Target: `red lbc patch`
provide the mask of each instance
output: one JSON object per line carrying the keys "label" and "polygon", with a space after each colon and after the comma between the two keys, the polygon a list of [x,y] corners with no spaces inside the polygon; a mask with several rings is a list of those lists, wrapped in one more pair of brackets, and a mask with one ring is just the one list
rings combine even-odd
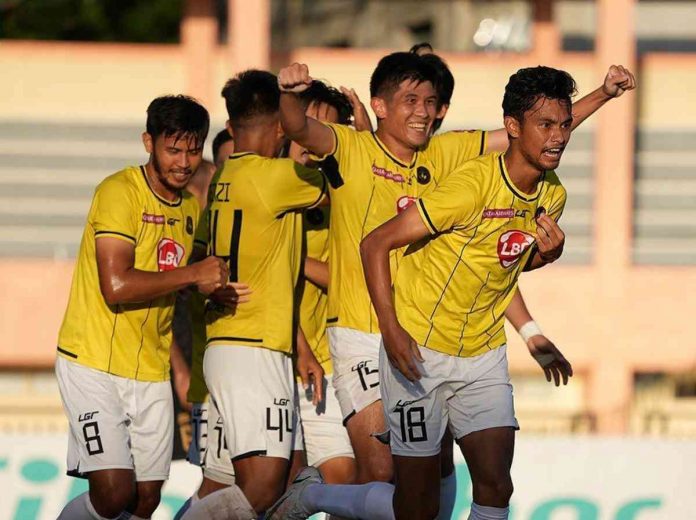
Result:
{"label": "red lbc patch", "polygon": [[500,236],[497,247],[497,251],[501,267],[508,268],[516,264],[524,253],[534,242],[534,238],[532,235],[516,230],[505,232]]}
{"label": "red lbc patch", "polygon": [[397,200],[397,213],[400,213],[409,207],[414,203],[415,203],[416,199],[415,197],[403,196]]}
{"label": "red lbc patch", "polygon": [[185,248],[173,240],[168,238],[162,238],[158,244],[158,268],[160,272],[172,270],[179,266],[184,256]]}

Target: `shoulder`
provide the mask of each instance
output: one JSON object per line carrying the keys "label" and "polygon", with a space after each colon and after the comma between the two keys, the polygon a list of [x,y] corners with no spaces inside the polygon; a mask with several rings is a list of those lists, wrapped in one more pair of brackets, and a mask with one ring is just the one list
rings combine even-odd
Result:
{"label": "shoulder", "polygon": [[99,196],[110,195],[124,195],[129,196],[137,193],[144,179],[139,167],[129,166],[107,177],[99,183],[94,193]]}

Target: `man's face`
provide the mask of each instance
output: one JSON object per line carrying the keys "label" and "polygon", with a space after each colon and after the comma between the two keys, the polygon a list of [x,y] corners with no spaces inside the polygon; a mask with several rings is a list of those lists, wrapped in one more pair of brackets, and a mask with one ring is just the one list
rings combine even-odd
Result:
{"label": "man's face", "polygon": [[404,145],[415,150],[423,146],[431,134],[431,129],[433,122],[438,114],[437,103],[437,94],[432,84],[428,81],[418,83],[414,81],[403,81],[391,96],[381,99],[381,103],[373,103],[373,107],[378,116],[380,125],[388,135]]}
{"label": "man's face", "polygon": [[153,142],[149,134],[145,134],[145,139],[146,150],[151,154],[153,166],[159,182],[171,191],[179,191],[185,188],[201,162],[203,142],[198,142],[195,137],[190,135],[178,136],[168,136],[160,135]]}
{"label": "man's face", "polygon": [[224,163],[227,158],[234,153],[234,141],[230,139],[222,144],[218,150],[216,157],[214,159],[216,169],[220,169]]}
{"label": "man's face", "polygon": [[524,115],[523,121],[519,125],[519,147],[528,162],[540,170],[552,170],[558,167],[561,157],[570,138],[572,118],[571,105],[562,101],[541,97]]}
{"label": "man's face", "polygon": [[[311,103],[306,111],[306,115],[323,122],[334,123],[339,123],[339,116],[336,108],[326,103]],[[309,151],[292,141],[290,147],[288,154],[295,162],[308,166],[315,166],[311,160]]]}

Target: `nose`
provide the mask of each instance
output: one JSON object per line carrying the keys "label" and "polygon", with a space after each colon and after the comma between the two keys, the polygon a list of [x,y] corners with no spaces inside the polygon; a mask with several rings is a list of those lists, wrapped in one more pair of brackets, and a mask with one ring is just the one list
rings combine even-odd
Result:
{"label": "nose", "polygon": [[189,168],[191,163],[190,158],[188,153],[183,153],[180,158],[179,165],[182,168]]}
{"label": "nose", "polygon": [[559,126],[554,126],[552,131],[551,138],[552,143],[560,145],[564,145],[567,141],[570,133],[570,129],[566,129]]}
{"label": "nose", "polygon": [[414,110],[414,114],[421,117],[427,117],[427,111],[426,104],[424,100],[417,102]]}

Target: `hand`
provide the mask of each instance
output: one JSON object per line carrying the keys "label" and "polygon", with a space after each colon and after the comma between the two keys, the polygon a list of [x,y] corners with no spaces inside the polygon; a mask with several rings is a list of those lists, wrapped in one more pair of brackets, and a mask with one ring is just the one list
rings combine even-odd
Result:
{"label": "hand", "polygon": [[545,263],[551,263],[558,259],[561,255],[563,250],[565,239],[565,234],[554,220],[544,213],[536,218],[537,226],[537,232],[535,235],[536,243],[540,256]]}
{"label": "hand", "polygon": [[620,65],[612,65],[609,69],[605,78],[602,87],[603,92],[608,96],[613,98],[620,97],[625,91],[632,90],[636,87],[636,80],[633,74],[626,68]]}
{"label": "hand", "polygon": [[315,407],[319,405],[323,398],[323,391],[324,371],[311,350],[308,348],[298,348],[297,354],[296,370],[302,382],[303,387],[306,391],[311,385],[312,389],[312,402]]}
{"label": "hand", "polygon": [[396,368],[410,381],[414,382],[422,378],[416,362],[424,363],[424,359],[416,342],[397,322],[396,324],[382,331],[383,340],[386,353],[391,364]]}
{"label": "hand", "polygon": [[247,284],[236,282],[232,282],[215,290],[209,294],[209,298],[217,304],[235,309],[238,304],[248,302],[250,299],[250,295],[253,291],[249,288]]}
{"label": "hand", "polygon": [[200,292],[207,295],[219,288],[225,286],[229,277],[229,269],[227,263],[221,259],[213,256],[209,256],[204,259],[191,265],[196,271],[194,283],[197,285]]}
{"label": "hand", "polygon": [[307,89],[311,84],[313,80],[309,75],[308,68],[305,64],[294,63],[289,66],[281,69],[278,75],[278,85],[281,92],[285,92],[300,93]]}
{"label": "hand", "polygon": [[349,89],[345,87],[340,87],[340,91],[347,97],[353,109],[354,128],[359,131],[372,131],[372,124],[366,108],[357,95],[354,89]]}
{"label": "hand", "polygon": [[572,377],[573,373],[572,366],[557,348],[549,339],[542,335],[535,335],[528,339],[527,345],[530,353],[541,367],[544,371],[547,381],[550,382],[553,375],[555,386],[560,386],[561,377],[564,385],[567,385],[569,377]]}

